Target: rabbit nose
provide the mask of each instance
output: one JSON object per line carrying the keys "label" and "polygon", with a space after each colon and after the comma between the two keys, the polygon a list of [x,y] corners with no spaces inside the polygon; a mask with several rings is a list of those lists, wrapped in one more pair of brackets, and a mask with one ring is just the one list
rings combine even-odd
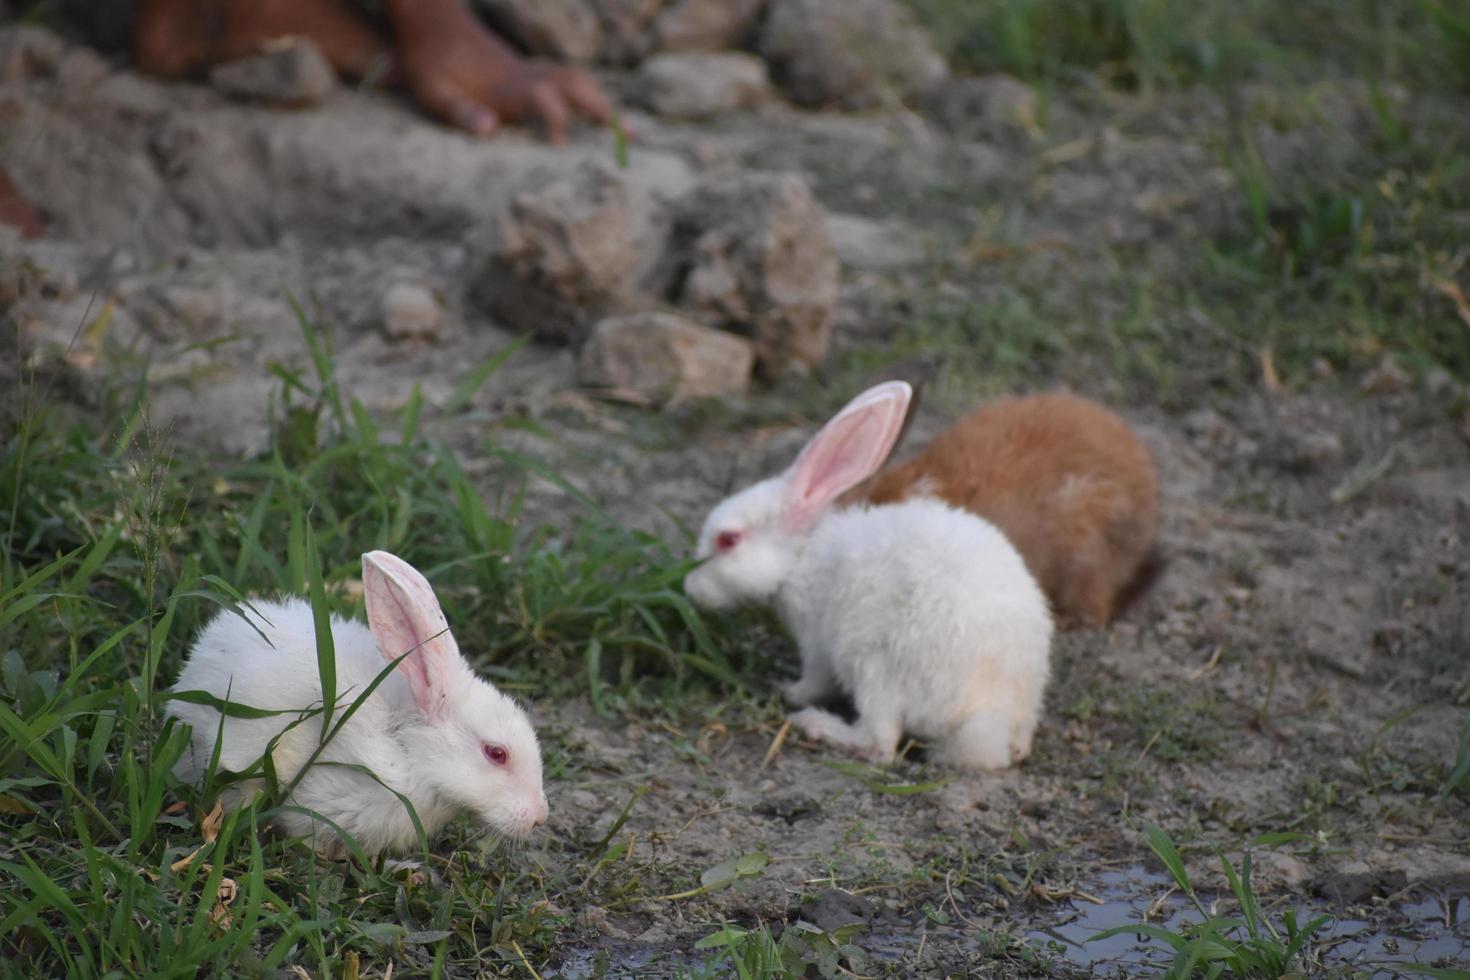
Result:
{"label": "rabbit nose", "polygon": [[545,823],[549,814],[549,807],[544,794],[540,799],[538,805],[532,809],[532,827],[539,826]]}

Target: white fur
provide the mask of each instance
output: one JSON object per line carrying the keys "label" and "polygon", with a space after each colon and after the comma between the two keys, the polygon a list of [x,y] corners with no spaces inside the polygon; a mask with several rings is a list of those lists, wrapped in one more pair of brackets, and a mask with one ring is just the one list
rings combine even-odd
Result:
{"label": "white fur", "polygon": [[[904,731],[939,742],[939,758],[956,766],[979,769],[1003,768],[1028,756],[1048,678],[1052,620],[1044,596],[1016,550],[997,528],[980,518],[929,498],[872,508],[821,509],[807,526],[790,527],[789,502],[802,494],[797,466],[786,473],[758,484],[715,507],[701,532],[696,555],[705,561],[686,578],[686,592],[703,607],[722,608],[745,602],[772,603],[799,645],[802,677],[785,690],[790,701],[803,706],[842,689],[852,695],[859,718],[852,725],[823,710],[809,707],[791,716],[807,733],[878,761],[891,761]],[[881,464],[881,457],[826,481],[832,499]],[[714,545],[721,532],[740,534],[739,545],[721,554]],[[803,456],[824,438],[819,432]]]}
{"label": "white fur", "polygon": [[[448,671],[439,718],[430,719],[417,705],[402,663],[362,704],[302,778],[288,802],[334,821],[368,853],[412,850],[417,840],[410,816],[398,797],[364,773],[321,763],[339,762],[363,766],[411,801],[427,834],[432,835],[463,809],[501,833],[522,838],[547,815],[539,747],[529,719],[515,702],[475,675],[444,633],[439,639],[448,641],[439,669]],[[267,639],[232,612],[220,613],[206,626],[192,648],[174,691],[203,690],[219,699],[263,709],[299,711],[319,706],[322,700],[311,606],[303,600],[256,604],[263,618],[251,617]],[[400,650],[381,651],[372,631],[360,623],[333,617],[331,625],[336,657],[337,707],[332,726]],[[225,718],[219,768],[241,772],[263,756],[269,741],[299,716],[289,713],[261,719]],[[171,700],[170,712],[193,727],[191,745],[177,767],[181,779],[199,781],[209,763],[220,728],[220,712],[209,706]],[[272,758],[279,780],[289,784],[321,741],[321,717],[317,714],[293,728],[278,741]],[[341,854],[340,842],[332,828],[299,812],[282,812],[275,820],[288,834],[313,835],[319,850]],[[226,793],[226,805],[234,807],[264,785],[253,779]],[[509,766],[496,767],[483,754],[482,743],[504,745],[510,754]],[[403,662],[425,655],[420,649]]]}

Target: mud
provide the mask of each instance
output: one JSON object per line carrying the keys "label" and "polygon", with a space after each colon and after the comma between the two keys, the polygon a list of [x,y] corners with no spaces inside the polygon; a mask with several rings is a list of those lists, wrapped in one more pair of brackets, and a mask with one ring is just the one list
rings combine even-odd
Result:
{"label": "mud", "polygon": [[[1457,420],[1464,393],[1456,382],[1369,394],[1335,378],[1278,391],[1213,385],[1210,364],[1179,363],[1175,397],[1165,400],[1087,358],[1030,386],[1066,385],[1114,404],[1156,452],[1166,500],[1163,541],[1171,563],[1157,588],[1110,630],[1064,634],[1034,756],[1018,770],[974,777],[905,761],[880,781],[942,784],[916,795],[888,795],[833,767],[830,752],[793,740],[763,769],[779,713],[711,703],[702,725],[598,716],[582,700],[540,705],[549,750],[564,760],[548,836],[524,855],[554,880],[594,877],[608,904],[570,908],[549,976],[658,975],[699,963],[691,946],[723,921],[787,923],[824,914],[824,895],[857,893],[869,970],[897,975],[1156,973],[1163,961],[1128,937],[1087,945],[1092,932],[1139,919],[1167,890],[1137,830],[1145,818],[1184,840],[1236,846],[1260,832],[1301,831],[1309,840],[1258,852],[1257,889],[1271,908],[1328,909],[1336,918],[1313,963],[1365,967],[1385,958],[1464,963],[1470,852],[1462,795],[1441,800],[1470,695],[1470,448]],[[31,290],[11,310],[34,357],[61,359],[99,388],[148,370],[155,413],[183,441],[240,456],[266,445],[277,366],[307,371],[293,300],[329,327],[340,386],[372,411],[402,406],[415,383],[442,406],[465,371],[522,334],[525,324],[489,322],[470,301],[470,252],[488,214],[518,187],[614,152],[608,135],[583,131],[568,149],[550,150],[515,132],[481,143],[436,128],[387,95],[345,92],[324,109],[293,114],[232,104],[204,88],[162,85],[106,65],[102,70],[0,83],[1,163],[47,214],[51,232],[32,243],[0,231],[5,268],[24,268]],[[1230,234],[1243,222],[1216,146],[1228,109],[1208,92],[1141,98],[1083,90],[1052,101],[1044,137],[1010,125],[972,133],[919,114],[822,115],[772,105],[692,126],[639,116],[630,174],[663,193],[700,175],[754,168],[805,173],[826,209],[844,271],[834,362],[881,351],[925,296],[994,300],[1017,282],[1050,282],[1064,298],[1117,271],[1117,247],[1164,271],[1191,241]],[[434,423],[492,490],[502,475],[480,456],[485,437],[538,454],[626,522],[677,537],[731,489],[782,466],[844,392],[845,374],[820,370],[705,414],[664,417],[594,401],[576,390],[570,350],[529,345],[487,383],[464,413]],[[1284,171],[1352,159],[1364,95],[1345,85],[1317,114],[1262,140]],[[381,330],[382,288],[399,279],[427,286],[444,302],[445,324],[430,343],[393,343]],[[673,900],[720,860],[760,850],[771,858],[762,872],[715,893]],[[923,440],[971,405],[979,392],[940,382],[907,439]],[[638,787],[647,786],[617,840],[635,840],[622,859],[599,867],[591,850]],[[1225,887],[1211,850],[1188,845],[1185,864],[1211,902]],[[535,487],[529,518],[557,521],[572,505],[559,489]],[[990,244],[1020,257],[1004,267],[960,260]],[[553,441],[498,426],[509,416],[542,420]],[[1470,120],[1464,103],[1422,111]],[[1179,921],[1177,895],[1154,923]]]}

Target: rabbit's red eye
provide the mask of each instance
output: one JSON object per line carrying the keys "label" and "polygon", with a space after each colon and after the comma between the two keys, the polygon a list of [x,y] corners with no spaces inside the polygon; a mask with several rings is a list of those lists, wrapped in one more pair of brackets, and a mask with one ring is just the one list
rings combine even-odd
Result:
{"label": "rabbit's red eye", "polygon": [[715,544],[716,550],[722,553],[731,551],[741,542],[741,536],[740,532],[732,531],[723,531],[716,534]]}
{"label": "rabbit's red eye", "polygon": [[508,750],[503,746],[484,743],[483,748],[484,754],[488,761],[497,766],[503,767],[508,765],[509,757]]}

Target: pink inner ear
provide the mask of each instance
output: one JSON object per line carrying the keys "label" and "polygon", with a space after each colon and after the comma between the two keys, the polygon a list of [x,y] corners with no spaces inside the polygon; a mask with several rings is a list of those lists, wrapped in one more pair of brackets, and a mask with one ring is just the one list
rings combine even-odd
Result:
{"label": "pink inner ear", "polygon": [[411,654],[399,663],[397,669],[407,682],[416,704],[424,715],[432,719],[440,716],[454,671],[459,664],[459,654],[447,627],[447,622],[430,585],[416,569],[387,552],[373,552],[363,556],[363,586],[369,626],[381,655],[389,662],[412,650]]}
{"label": "pink inner ear", "polygon": [[797,530],[808,526],[821,511],[843,492],[877,471],[892,450],[902,426],[912,393],[907,382],[886,382],[859,395],[832,419],[805,447],[792,469],[782,520],[788,529]]}

